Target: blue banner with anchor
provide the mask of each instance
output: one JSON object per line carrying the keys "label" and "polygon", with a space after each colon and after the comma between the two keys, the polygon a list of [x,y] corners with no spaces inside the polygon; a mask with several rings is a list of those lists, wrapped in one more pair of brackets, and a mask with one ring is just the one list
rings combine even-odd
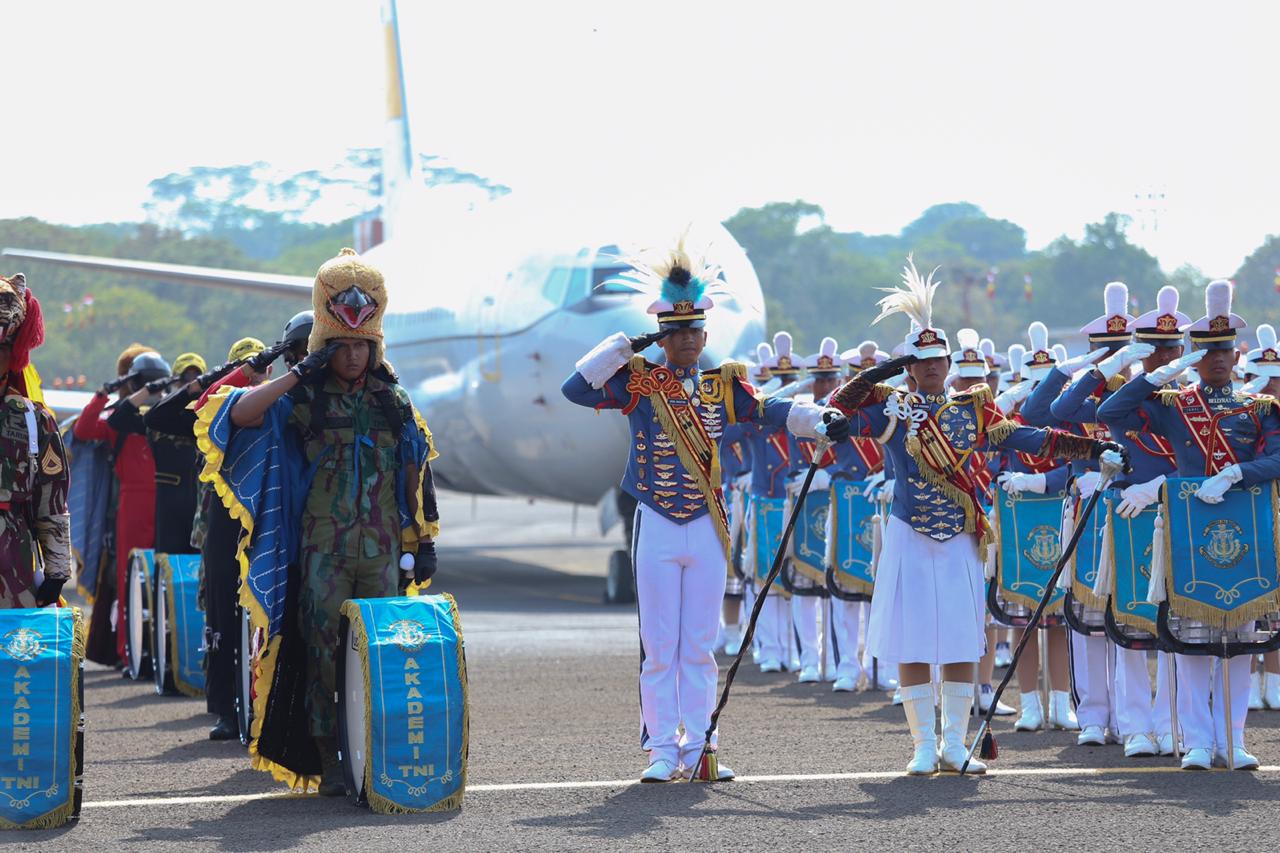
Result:
{"label": "blue banner with anchor", "polygon": [[[1102,495],[1086,523],[1071,559],[1073,570],[1072,594],[1074,599],[1090,609],[1100,611],[1106,609],[1106,601],[1094,595],[1092,591],[1097,579],[1104,539],[1107,514]],[[1088,503],[1087,498],[1076,501],[1075,512],[1077,524]]]}
{"label": "blue banner with anchor", "polygon": [[830,501],[829,491],[818,491],[810,490],[800,511],[791,541],[792,556],[796,571],[820,586],[825,585],[825,564],[827,549],[826,533]]}
{"label": "blue banner with anchor", "polygon": [[[996,516],[999,540],[997,551],[997,577],[1003,599],[1034,608],[1043,596],[1062,551],[1061,528],[1064,492],[1051,494],[1009,493],[1001,490],[996,500]],[[1065,593],[1055,589],[1047,612],[1060,612],[1060,603]]]}
{"label": "blue banner with anchor", "polygon": [[1280,578],[1277,571],[1276,483],[1269,483],[1248,488],[1231,488],[1219,504],[1208,504],[1195,497],[1195,491],[1205,478],[1168,479],[1165,488],[1165,510],[1169,563],[1167,595],[1173,613],[1211,624],[1231,627],[1280,609]]}
{"label": "blue banner with anchor", "polygon": [[1124,518],[1115,513],[1112,505],[1118,503],[1119,490],[1114,490],[1108,508],[1113,568],[1110,609],[1116,622],[1139,628],[1153,635],[1157,633],[1158,606],[1147,602],[1151,572],[1157,507],[1153,505],[1143,510],[1134,518]]}
{"label": "blue banner with anchor", "polygon": [[84,651],[84,623],[79,608],[0,609],[0,828],[48,829],[62,825],[76,812],[76,745],[81,711],[79,682]]}
{"label": "blue banner with anchor", "polygon": [[466,668],[460,619],[454,598],[444,595],[347,600],[340,611],[349,621],[352,640],[347,645],[362,657],[365,697],[364,708],[363,791],[371,809],[384,813],[435,811],[460,808],[465,786],[469,729]]}
{"label": "blue banner with anchor", "polygon": [[832,536],[829,545],[829,560],[835,571],[840,587],[848,590],[871,594],[874,586],[873,566],[874,528],[877,522],[876,503],[863,495],[868,485],[866,481],[835,481],[830,491],[831,523]]}
{"label": "blue banner with anchor", "polygon": [[[752,553],[755,567],[754,575],[758,584],[767,577],[781,540],[785,524],[785,516],[786,502],[784,498],[766,498],[753,495],[750,499],[750,513],[749,517]],[[782,593],[781,589],[775,588],[774,592]]]}

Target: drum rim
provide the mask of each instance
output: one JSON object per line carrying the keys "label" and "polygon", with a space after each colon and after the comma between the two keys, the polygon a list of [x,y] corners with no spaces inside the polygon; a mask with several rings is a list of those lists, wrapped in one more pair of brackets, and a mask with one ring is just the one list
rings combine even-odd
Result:
{"label": "drum rim", "polygon": [[[335,683],[337,722],[336,730],[344,784],[347,795],[355,804],[367,806],[367,799],[364,787],[364,771],[370,756],[364,754],[360,772],[360,778],[357,783],[353,760],[348,757],[354,754],[350,746],[349,724],[346,701],[347,689],[347,654],[350,649],[351,623],[349,616],[341,615],[339,621],[339,659],[335,668]],[[358,722],[362,735],[364,723],[363,719]]]}
{"label": "drum rim", "polygon": [[[125,603],[126,628],[125,633],[126,659],[129,675],[132,680],[141,680],[149,658],[147,636],[149,626],[148,611],[145,602],[145,580],[146,564],[144,555],[135,551],[130,556],[127,575],[128,591]],[[133,627],[135,590],[136,592],[139,625],[137,642],[135,648]]]}
{"label": "drum rim", "polygon": [[158,570],[154,590],[155,594],[151,611],[152,645],[152,675],[157,693],[164,696],[167,692],[168,670],[171,665],[168,652],[168,634],[167,579]]}

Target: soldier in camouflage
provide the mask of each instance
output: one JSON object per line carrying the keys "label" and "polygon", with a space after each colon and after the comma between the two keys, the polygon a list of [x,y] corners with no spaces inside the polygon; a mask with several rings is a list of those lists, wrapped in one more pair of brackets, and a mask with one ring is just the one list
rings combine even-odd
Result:
{"label": "soldier in camouflage", "polygon": [[50,411],[31,399],[39,396],[39,388],[28,388],[30,352],[43,341],[43,323],[38,301],[26,286],[25,277],[20,274],[0,279],[0,373],[5,382],[0,412],[0,608],[46,606],[57,602],[62,586],[70,579],[72,564],[67,496],[69,481],[67,459],[58,427]]}

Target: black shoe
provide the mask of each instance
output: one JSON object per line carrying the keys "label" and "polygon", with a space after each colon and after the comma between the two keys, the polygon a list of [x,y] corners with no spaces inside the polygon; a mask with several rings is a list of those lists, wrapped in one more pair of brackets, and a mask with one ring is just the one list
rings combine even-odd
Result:
{"label": "black shoe", "polygon": [[240,735],[239,731],[238,722],[234,717],[228,717],[224,716],[219,719],[217,723],[209,732],[209,739],[215,741],[222,741],[235,739],[238,740]]}
{"label": "black shoe", "polygon": [[344,782],[340,780],[334,781],[326,777],[320,783],[318,787],[318,794],[323,797],[336,797],[345,796],[346,792]]}

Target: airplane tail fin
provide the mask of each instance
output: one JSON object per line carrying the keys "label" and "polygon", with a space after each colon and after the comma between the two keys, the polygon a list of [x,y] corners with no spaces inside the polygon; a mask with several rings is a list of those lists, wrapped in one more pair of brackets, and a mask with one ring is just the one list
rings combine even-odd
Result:
{"label": "airplane tail fin", "polygon": [[381,214],[363,218],[356,223],[356,241],[358,250],[363,251],[383,241],[394,233],[397,213],[417,170],[410,135],[396,0],[382,0],[381,6],[386,68],[386,108],[382,157],[381,202]]}

